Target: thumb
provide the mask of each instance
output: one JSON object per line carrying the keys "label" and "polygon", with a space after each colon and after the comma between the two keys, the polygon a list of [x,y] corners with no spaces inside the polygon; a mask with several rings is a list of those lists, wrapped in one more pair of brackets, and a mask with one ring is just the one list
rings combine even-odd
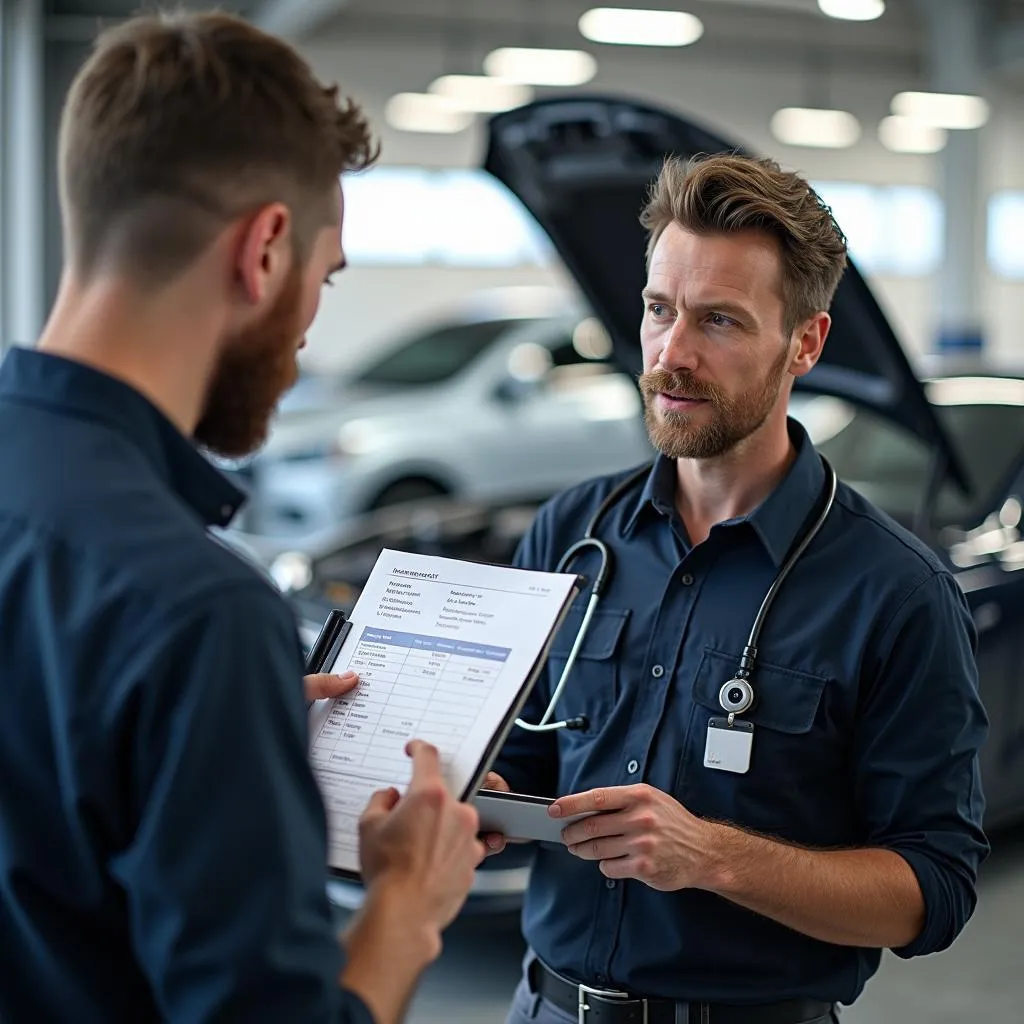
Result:
{"label": "thumb", "polygon": [[498,773],[492,771],[488,772],[481,789],[495,791],[510,792],[510,786]]}
{"label": "thumb", "polygon": [[303,681],[306,701],[312,701],[327,698],[339,697],[353,690],[358,684],[359,680],[357,674],[350,672],[339,675],[324,673],[310,674],[305,676]]}

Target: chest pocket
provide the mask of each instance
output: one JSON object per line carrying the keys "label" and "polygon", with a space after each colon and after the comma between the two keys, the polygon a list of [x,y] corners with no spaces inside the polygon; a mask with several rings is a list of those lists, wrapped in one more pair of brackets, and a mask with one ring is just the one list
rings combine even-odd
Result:
{"label": "chest pocket", "polygon": [[693,713],[677,784],[677,796],[697,814],[730,819],[749,827],[785,834],[798,830],[807,807],[817,805],[813,793],[826,800],[843,772],[845,746],[839,732],[831,725],[827,711],[827,677],[761,661],[757,663],[752,680],[756,703],[741,718],[754,724],[750,767],[746,775],[706,768],[703,762],[709,719],[725,716],[718,699],[721,687],[736,674],[737,655],[705,649],[693,683]]}
{"label": "chest pocket", "polygon": [[[630,611],[598,608],[594,614],[566,686],[556,709],[557,718],[569,718],[582,715],[587,718],[587,727],[582,730],[562,730],[561,735],[572,737],[592,736],[599,731],[619,696],[620,684],[617,654]],[[549,692],[554,692],[582,623],[584,610],[582,606],[571,610],[553,642],[548,665]]]}

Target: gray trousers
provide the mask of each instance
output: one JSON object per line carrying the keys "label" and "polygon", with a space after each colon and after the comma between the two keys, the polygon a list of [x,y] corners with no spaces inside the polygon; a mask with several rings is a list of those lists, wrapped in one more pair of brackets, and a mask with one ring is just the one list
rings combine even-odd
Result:
{"label": "gray trousers", "polygon": [[[510,1010],[505,1024],[578,1024],[578,1015],[568,1013],[531,991],[526,972],[516,989]],[[839,1016],[834,1012],[810,1021],[802,1022],[793,1022],[793,1024],[838,1024]]]}

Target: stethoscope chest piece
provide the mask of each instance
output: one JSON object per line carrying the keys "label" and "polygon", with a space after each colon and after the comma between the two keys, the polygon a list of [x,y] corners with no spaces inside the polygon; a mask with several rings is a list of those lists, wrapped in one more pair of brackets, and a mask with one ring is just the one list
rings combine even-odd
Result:
{"label": "stethoscope chest piece", "polygon": [[754,693],[752,685],[747,679],[737,676],[726,682],[721,688],[719,694],[719,703],[723,710],[731,715],[737,715],[742,714],[749,710],[754,701]]}

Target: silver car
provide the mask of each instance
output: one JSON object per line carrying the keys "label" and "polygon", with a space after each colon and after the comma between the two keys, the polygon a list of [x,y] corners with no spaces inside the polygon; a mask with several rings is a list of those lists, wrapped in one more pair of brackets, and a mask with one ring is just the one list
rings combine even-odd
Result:
{"label": "silver car", "polygon": [[309,379],[281,409],[264,450],[251,465],[253,500],[249,530],[276,535],[311,534],[387,505],[439,495],[484,500],[542,496],[591,476],[633,466],[651,457],[635,382],[610,362],[611,342],[599,321],[552,294],[544,298],[513,289],[488,297],[481,308],[407,339],[353,375],[333,383]]}

